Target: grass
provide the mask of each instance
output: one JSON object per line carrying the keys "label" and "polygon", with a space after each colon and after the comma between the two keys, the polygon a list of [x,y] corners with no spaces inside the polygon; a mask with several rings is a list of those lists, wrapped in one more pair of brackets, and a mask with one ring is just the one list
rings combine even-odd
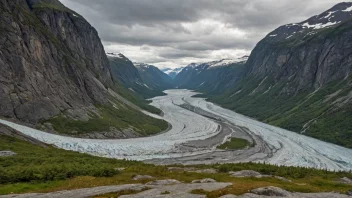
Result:
{"label": "grass", "polygon": [[[138,164],[138,162],[131,162],[123,160],[107,159],[108,158],[95,157],[85,154],[57,149],[51,146],[45,148],[22,141],[12,137],[4,136],[0,136],[0,150],[10,150],[18,154],[10,157],[0,157],[0,184],[4,184],[22,182],[39,182],[57,181],[80,176],[109,177],[119,173],[115,168],[124,166],[127,164],[129,165]],[[24,186],[18,186],[25,188],[33,188],[26,185]],[[45,184],[41,184],[45,188]]]}
{"label": "grass", "polygon": [[251,144],[248,140],[237,138],[231,138],[230,141],[225,142],[224,144],[220,145],[217,147],[218,149],[229,150],[236,150],[245,148],[249,146],[251,146]]}

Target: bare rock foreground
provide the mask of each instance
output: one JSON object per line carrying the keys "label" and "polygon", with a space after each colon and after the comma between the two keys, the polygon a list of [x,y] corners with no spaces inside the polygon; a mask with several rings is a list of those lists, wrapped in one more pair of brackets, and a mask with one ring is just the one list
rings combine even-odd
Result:
{"label": "bare rock foreground", "polygon": [[[176,180],[158,180],[153,183],[148,184],[132,184],[109,186],[105,186],[72,190],[61,191],[49,193],[41,193],[19,194],[0,196],[0,198],[65,198],[69,197],[78,198],[87,198],[108,193],[119,192],[125,190],[129,190],[142,191],[135,194],[119,196],[122,198],[152,198],[156,197],[171,198],[206,198],[206,195],[198,194],[192,194],[191,191],[196,190],[212,191],[219,190],[232,185],[232,183],[211,182],[207,183],[182,183]],[[222,198],[255,198],[276,197],[299,198],[349,198],[352,196],[334,193],[293,193],[276,187],[270,186],[268,187],[259,188],[251,190],[249,193],[237,196],[233,195],[226,195],[220,197]]]}

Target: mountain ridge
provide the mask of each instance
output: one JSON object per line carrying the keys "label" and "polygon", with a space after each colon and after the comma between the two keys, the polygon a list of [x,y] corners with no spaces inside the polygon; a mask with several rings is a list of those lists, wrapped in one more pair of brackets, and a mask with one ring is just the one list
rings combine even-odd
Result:
{"label": "mountain ridge", "polygon": [[257,44],[246,63],[244,72],[239,81],[231,88],[227,89],[222,94],[209,96],[210,100],[235,111],[284,128],[320,139],[352,148],[352,131],[350,122],[352,103],[352,80],[350,75],[352,70],[352,57],[349,53],[352,49],[352,41],[350,36],[352,32],[352,3],[341,3],[320,14],[312,17],[300,23],[281,26],[270,33]]}

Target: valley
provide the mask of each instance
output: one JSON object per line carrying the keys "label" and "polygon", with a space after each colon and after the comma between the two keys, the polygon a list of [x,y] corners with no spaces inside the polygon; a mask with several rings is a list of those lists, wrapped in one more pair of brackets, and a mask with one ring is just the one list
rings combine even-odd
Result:
{"label": "valley", "polygon": [[200,197],[204,198],[253,197],[348,197],[352,196],[352,9],[352,2],[332,3],[323,4],[310,0],[295,4],[287,0],[269,3],[262,0],[252,1],[201,2],[194,6],[191,0],[183,3],[171,1],[144,1],[12,0],[1,0],[0,6],[0,197],[83,197],[166,197]]}
{"label": "valley", "polygon": [[[171,130],[154,136],[128,139],[103,140],[99,139],[82,139],[51,134],[2,120],[0,122],[31,137],[43,142],[63,149],[87,153],[93,155],[112,158],[137,160],[155,164],[204,164],[246,162],[263,162],[278,165],[308,167],[333,170],[352,170],[352,150],[338,146],[265,124],[210,103],[201,98],[191,97],[197,93],[187,90],[166,90],[167,95],[153,98],[151,105],[163,110],[163,116],[143,112],[156,118],[163,119],[171,124]],[[230,137],[239,137],[255,142],[255,146],[240,150],[226,151],[215,148]],[[181,106],[188,103],[190,110]]]}

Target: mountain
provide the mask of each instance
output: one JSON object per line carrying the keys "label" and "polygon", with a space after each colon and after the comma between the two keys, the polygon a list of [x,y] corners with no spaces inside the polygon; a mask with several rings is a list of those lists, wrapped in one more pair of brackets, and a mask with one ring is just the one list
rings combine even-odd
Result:
{"label": "mountain", "polygon": [[213,94],[220,93],[226,89],[232,87],[241,75],[244,69],[244,65],[249,57],[245,56],[240,58],[232,60],[233,59],[225,59],[204,63],[193,63],[185,67],[174,79],[174,83],[178,88],[182,88],[195,90],[200,91],[204,93],[211,93]]}
{"label": "mountain", "polygon": [[162,91],[165,90],[159,87],[150,88],[154,85],[154,83],[148,84],[146,84],[154,81],[149,81],[146,83],[142,79],[140,74],[139,71],[129,59],[122,54],[121,53],[115,54],[117,53],[107,53],[108,58],[110,62],[112,73],[113,78],[117,81],[118,81],[128,89],[135,93],[143,98],[151,98],[160,95],[164,95]]}
{"label": "mountain", "polygon": [[139,111],[138,107],[125,100],[121,95],[130,95],[128,90],[120,89],[120,85],[113,79],[109,62],[97,32],[84,18],[77,13],[67,8],[57,0],[2,0],[0,4],[0,103],[0,117],[42,128],[49,131],[78,136],[98,132],[106,132],[107,135],[96,134],[91,137],[105,136],[119,137],[144,135],[161,131],[167,127],[167,123],[147,116]]}
{"label": "mountain", "polygon": [[170,68],[162,69],[161,71],[168,75],[173,79],[177,76],[177,74],[181,72],[182,71],[184,67],[178,67],[180,68],[176,68],[172,69]]}
{"label": "mountain", "polygon": [[210,96],[211,100],[245,115],[251,116],[278,126],[323,140],[331,142],[352,148],[352,79],[351,75],[352,71],[352,3],[340,3],[328,10],[307,20],[300,23],[290,24],[282,26],[273,31],[257,44],[246,63],[243,77],[235,86],[218,96]]}
{"label": "mountain", "polygon": [[172,78],[163,72],[161,71],[156,67],[148,64],[142,63],[134,63],[135,67],[137,68],[142,79],[145,84],[147,84],[149,89],[162,90],[170,89],[174,87],[172,83]]}

